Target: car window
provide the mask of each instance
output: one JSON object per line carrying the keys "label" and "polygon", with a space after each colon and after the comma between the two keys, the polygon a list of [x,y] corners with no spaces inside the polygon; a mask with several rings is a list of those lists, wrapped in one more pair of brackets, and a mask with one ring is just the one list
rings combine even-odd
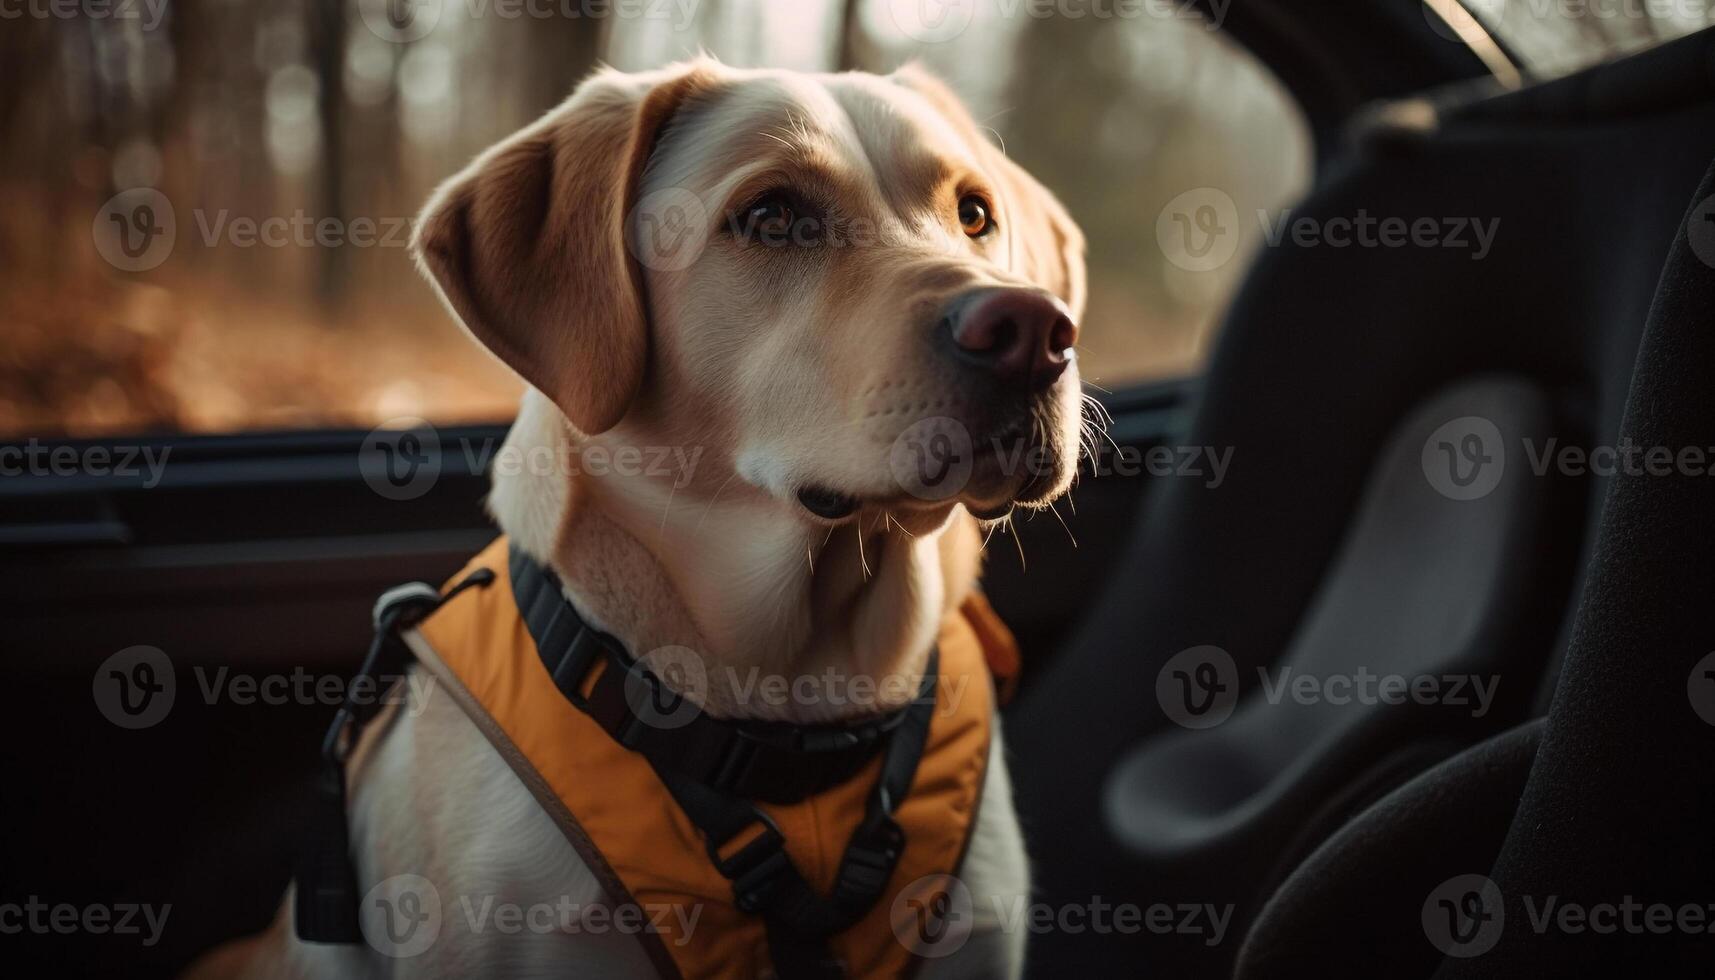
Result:
{"label": "car window", "polygon": [[948,79],[1011,155],[1062,197],[1090,239],[1091,296],[1082,349],[1085,377],[1104,388],[1197,370],[1214,323],[1265,223],[1237,218],[1289,202],[1309,180],[1308,132],[1282,88],[1251,56],[1181,4],[1019,3],[990,0],[677,0],[535,3],[515,0],[355,0],[342,4],[135,4],[107,17],[83,12],[87,5],[30,5],[0,35],[0,439],[135,432],[221,432],[378,424],[418,416],[441,424],[509,417],[519,383],[464,337],[412,265],[406,247],[412,217],[435,185],[481,150],[557,103],[601,56],[623,68],[647,68],[706,48],[734,65],[887,70],[917,58]]}
{"label": "car window", "polygon": [[1522,63],[1517,66],[1536,79],[1558,76],[1702,29],[1715,22],[1715,3],[1710,0],[1425,0],[1425,11],[1432,25],[1448,36],[1478,43],[1484,34],[1500,41]]}

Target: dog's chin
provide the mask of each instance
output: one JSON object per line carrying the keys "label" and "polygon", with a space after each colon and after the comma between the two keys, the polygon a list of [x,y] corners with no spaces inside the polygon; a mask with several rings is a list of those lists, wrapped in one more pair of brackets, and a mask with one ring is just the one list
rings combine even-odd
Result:
{"label": "dog's chin", "polygon": [[1035,510],[1047,507],[1070,489],[1075,466],[1067,454],[1055,452],[1048,455],[1041,470],[1010,477],[1000,473],[986,479],[980,466],[968,489],[959,496],[959,502],[982,524],[1004,521],[1017,509]]}

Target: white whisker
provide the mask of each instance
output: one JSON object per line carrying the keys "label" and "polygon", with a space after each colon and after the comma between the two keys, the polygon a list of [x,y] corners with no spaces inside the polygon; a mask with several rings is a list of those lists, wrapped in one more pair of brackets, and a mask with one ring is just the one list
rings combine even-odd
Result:
{"label": "white whisker", "polygon": [[694,530],[699,532],[703,524],[721,494],[726,488],[738,475],[736,469],[720,486],[711,498],[709,503],[700,517]]}
{"label": "white whisker", "polygon": [[1027,571],[1027,564],[1022,546],[1022,542],[1012,516],[1013,515],[1009,515],[1005,522],[1010,535],[1015,542],[1015,546],[1021,563],[1021,571]]}
{"label": "white whisker", "polygon": [[1072,545],[1076,550],[1078,543],[1064,519],[1058,512],[1051,500],[1048,505],[1048,509],[1059,522],[1066,533]]}

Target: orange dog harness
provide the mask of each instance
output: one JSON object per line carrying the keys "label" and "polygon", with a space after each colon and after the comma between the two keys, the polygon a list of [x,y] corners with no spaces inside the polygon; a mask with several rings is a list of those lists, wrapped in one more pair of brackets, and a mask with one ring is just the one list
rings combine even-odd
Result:
{"label": "orange dog harness", "polygon": [[[988,756],[995,696],[990,664],[1016,664],[1012,636],[979,594],[946,619],[917,700],[901,712],[847,728],[720,721],[703,715],[661,686],[611,639],[583,624],[549,573],[501,539],[474,558],[407,640],[411,652],[451,693],[556,822],[619,909],[637,906],[644,947],[664,977],[902,976],[916,959],[906,944],[917,911],[901,896],[914,881],[957,871],[975,825]],[[670,908],[696,916],[647,913]]]}

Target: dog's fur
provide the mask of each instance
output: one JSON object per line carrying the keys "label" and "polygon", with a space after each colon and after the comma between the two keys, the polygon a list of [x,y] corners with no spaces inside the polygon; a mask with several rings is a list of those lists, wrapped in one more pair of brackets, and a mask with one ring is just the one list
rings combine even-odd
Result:
{"label": "dog's fur", "polygon": [[[958,497],[932,502],[903,494],[889,476],[888,447],[922,416],[959,418],[980,448],[994,413],[924,341],[949,298],[978,286],[1028,286],[1055,293],[1075,318],[1083,303],[1082,238],[1057,201],[992,146],[946,88],[914,68],[887,77],[732,70],[705,58],[645,74],[598,73],[543,119],[487,152],[435,194],[417,229],[419,259],[468,330],[531,384],[496,471],[490,508],[502,530],[557,570],[580,613],[639,653],[671,646],[693,649],[707,666],[707,689],[685,692],[714,715],[822,722],[853,709],[827,704],[756,705],[724,679],[748,674],[913,676],[922,670],[940,620],[974,588],[980,558],[979,513],[1048,503],[1071,483],[1081,406],[1075,366],[1027,406],[1031,440],[1050,461],[1049,471],[1024,475],[983,459]],[[601,902],[600,887],[560,832],[452,698],[431,696],[372,724],[351,764],[351,825],[363,883],[412,872],[437,883],[447,923],[432,952],[411,960],[387,960],[368,948],[301,944],[291,935],[290,898],[271,932],[205,961],[206,973],[263,976],[651,976],[638,939],[625,934],[469,932],[464,902]],[[1001,931],[992,900],[1028,895],[1026,863],[997,726],[977,828],[960,876],[976,901],[975,933],[957,955],[925,964],[930,976],[1008,976],[1020,972],[1024,936]],[[744,247],[727,230],[727,217],[766,186],[784,182],[814,199],[836,244],[787,249]],[[691,225],[694,262],[639,262],[626,237],[651,200],[692,200],[705,203],[707,221]],[[679,448],[680,469],[579,465],[598,447],[617,463],[628,446]],[[804,487],[829,487],[862,503],[850,518],[815,518],[796,498]],[[998,229],[980,240],[961,232],[956,202],[970,192],[990,200]]]}

